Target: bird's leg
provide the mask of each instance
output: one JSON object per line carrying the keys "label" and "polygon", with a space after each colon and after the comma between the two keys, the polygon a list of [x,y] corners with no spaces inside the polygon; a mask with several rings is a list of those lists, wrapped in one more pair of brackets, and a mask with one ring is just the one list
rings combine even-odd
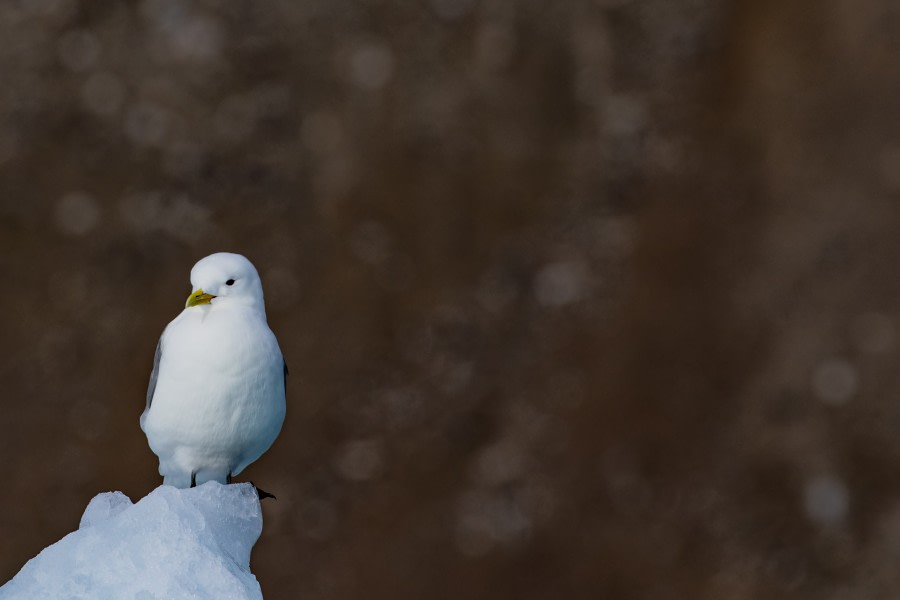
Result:
{"label": "bird's leg", "polygon": [[229,484],[233,483],[232,482],[232,475],[230,471],[227,475],[226,479],[226,483]]}
{"label": "bird's leg", "polygon": [[191,482],[190,487],[192,488],[196,487],[196,472],[192,472],[191,475]]}

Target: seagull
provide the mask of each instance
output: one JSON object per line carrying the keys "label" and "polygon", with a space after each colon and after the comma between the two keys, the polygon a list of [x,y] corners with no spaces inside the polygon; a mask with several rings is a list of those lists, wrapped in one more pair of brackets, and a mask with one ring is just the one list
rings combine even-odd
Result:
{"label": "seagull", "polygon": [[[146,407],[140,418],[140,425],[159,460],[159,472],[166,484],[181,488],[193,487],[211,480],[225,484],[268,450],[279,434],[285,417],[285,388],[288,371],[276,338],[267,324],[261,281],[252,263],[242,255],[222,252],[202,258],[191,270],[192,291],[183,310],[164,330],[157,346],[146,399]],[[259,490],[261,497],[271,495]]]}

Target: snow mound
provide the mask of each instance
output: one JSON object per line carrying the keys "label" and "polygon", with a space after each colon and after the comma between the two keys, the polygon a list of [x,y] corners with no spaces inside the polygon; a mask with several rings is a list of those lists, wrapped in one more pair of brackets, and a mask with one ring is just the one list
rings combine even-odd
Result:
{"label": "snow mound", "polygon": [[125,598],[141,600],[190,598],[225,600],[262,599],[260,586],[249,569],[250,552],[262,529],[262,516],[256,491],[252,484],[223,485],[210,482],[190,490],[162,485],[135,504],[121,492],[102,493],[93,498],[87,506],[78,529],[44,550],[26,564],[12,580],[0,588],[0,600],[17,599],[56,598],[99,600]]}

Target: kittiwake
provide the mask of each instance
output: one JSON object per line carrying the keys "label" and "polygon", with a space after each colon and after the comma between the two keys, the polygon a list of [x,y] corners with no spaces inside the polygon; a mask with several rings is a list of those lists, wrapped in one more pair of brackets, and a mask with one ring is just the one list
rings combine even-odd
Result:
{"label": "kittiwake", "polygon": [[183,310],[163,331],[157,347],[144,410],[139,422],[152,450],[159,457],[159,471],[166,484],[181,488],[192,487],[213,480],[225,484],[269,449],[279,434],[285,417],[285,390],[287,367],[277,341],[267,324],[261,281],[252,263],[242,255],[230,253],[215,253],[197,262],[191,271],[192,291]]}

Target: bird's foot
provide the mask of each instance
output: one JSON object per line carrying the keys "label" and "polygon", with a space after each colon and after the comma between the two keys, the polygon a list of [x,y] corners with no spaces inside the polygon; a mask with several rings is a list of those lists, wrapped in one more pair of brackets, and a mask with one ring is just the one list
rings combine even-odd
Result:
{"label": "bird's foot", "polygon": [[259,500],[261,501],[266,498],[277,499],[276,496],[270,493],[263,490],[257,486],[251,481],[250,483],[254,486],[258,495]]}

